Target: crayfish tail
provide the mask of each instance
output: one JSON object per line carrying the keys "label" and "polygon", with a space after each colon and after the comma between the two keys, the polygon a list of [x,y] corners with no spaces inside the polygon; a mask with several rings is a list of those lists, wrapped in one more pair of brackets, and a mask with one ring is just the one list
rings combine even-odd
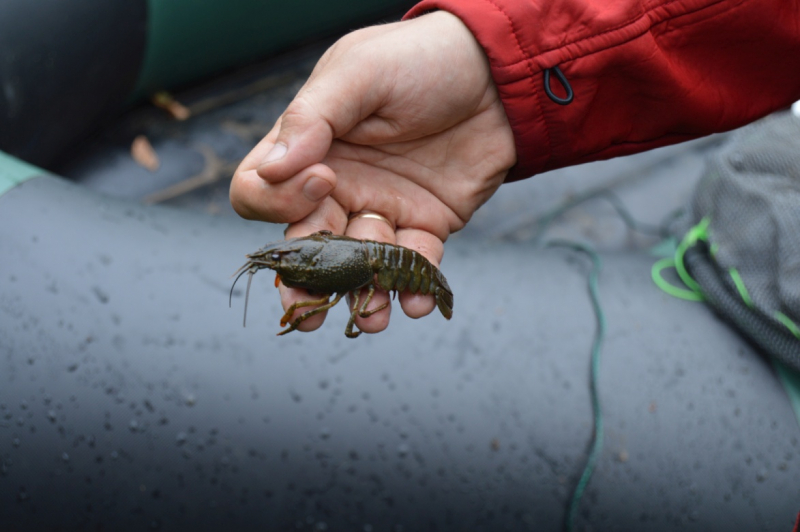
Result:
{"label": "crayfish tail", "polygon": [[452,317],[454,300],[453,299],[453,294],[442,287],[437,287],[435,293],[435,299],[438,308],[444,317],[449,320]]}

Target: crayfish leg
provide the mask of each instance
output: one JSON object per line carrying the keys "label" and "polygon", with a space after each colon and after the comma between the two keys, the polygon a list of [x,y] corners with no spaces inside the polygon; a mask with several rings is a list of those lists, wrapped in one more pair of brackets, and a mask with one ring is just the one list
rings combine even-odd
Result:
{"label": "crayfish leg", "polygon": [[283,328],[289,321],[296,310],[303,307],[315,305],[325,305],[329,303],[330,295],[324,295],[323,297],[317,300],[312,300],[297,302],[293,303],[286,311],[284,315],[281,319],[280,324]]}
{"label": "crayfish leg", "polygon": [[274,284],[277,289],[280,283],[281,279],[281,278],[279,273],[276,273]]}
{"label": "crayfish leg", "polygon": [[353,306],[351,310],[350,315],[345,331],[345,336],[349,338],[354,338],[358,337],[361,333],[361,331],[353,331],[353,327],[354,325],[358,307],[360,293],[360,289],[357,289],[350,292],[353,299]]}
{"label": "crayfish leg", "polygon": [[290,327],[276,334],[279,336],[283,335],[296,329],[302,322],[315,315],[325,311],[333,307],[339,302],[344,294],[338,292],[333,300],[329,300],[330,296],[328,295],[318,300],[298,302],[294,303],[286,312],[281,320],[281,326],[285,326],[292,315],[297,309],[302,307],[320,304],[322,306],[306,312],[290,323]]}
{"label": "crayfish leg", "polygon": [[385,308],[389,305],[388,301],[376,308],[369,311],[365,310],[373,297],[375,292],[375,287],[373,283],[368,286],[368,292],[363,302],[359,306],[360,296],[360,289],[353,290],[351,294],[353,298],[353,303],[348,323],[346,327],[345,334],[348,338],[357,338],[361,333],[361,331],[353,331],[356,317],[366,318]]}
{"label": "crayfish leg", "polygon": [[358,312],[358,315],[363,318],[366,318],[385,308],[389,305],[388,301],[382,305],[374,309],[367,311],[366,309],[372,298],[375,292],[375,288],[373,284],[370,284],[368,288],[368,293],[365,299]]}

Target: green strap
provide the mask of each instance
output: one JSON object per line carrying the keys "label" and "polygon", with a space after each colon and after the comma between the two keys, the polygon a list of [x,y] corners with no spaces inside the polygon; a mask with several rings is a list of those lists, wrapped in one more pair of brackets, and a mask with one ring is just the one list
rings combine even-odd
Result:
{"label": "green strap", "polygon": [[47,173],[41,169],[0,151],[0,196],[17,185],[31,178]]}

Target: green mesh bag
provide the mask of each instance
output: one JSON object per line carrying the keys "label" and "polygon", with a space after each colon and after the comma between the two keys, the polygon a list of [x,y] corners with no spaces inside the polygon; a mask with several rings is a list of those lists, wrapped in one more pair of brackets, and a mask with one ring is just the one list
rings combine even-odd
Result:
{"label": "green mesh bag", "polygon": [[689,275],[684,281],[764,352],[796,371],[800,370],[800,119],[788,112],[771,116],[737,131],[723,148],[711,158],[694,195],[689,214],[693,228],[687,232],[676,259]]}

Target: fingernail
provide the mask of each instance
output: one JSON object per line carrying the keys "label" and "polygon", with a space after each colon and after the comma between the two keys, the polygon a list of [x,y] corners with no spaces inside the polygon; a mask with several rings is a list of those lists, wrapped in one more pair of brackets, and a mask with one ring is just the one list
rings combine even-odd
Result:
{"label": "fingernail", "polygon": [[287,145],[280,143],[276,143],[273,147],[263,160],[262,164],[273,162],[280,159],[284,157],[287,152]]}
{"label": "fingernail", "polygon": [[316,202],[322,199],[330,193],[333,188],[329,182],[316,176],[312,176],[306,183],[303,188],[303,194],[309,201]]}

